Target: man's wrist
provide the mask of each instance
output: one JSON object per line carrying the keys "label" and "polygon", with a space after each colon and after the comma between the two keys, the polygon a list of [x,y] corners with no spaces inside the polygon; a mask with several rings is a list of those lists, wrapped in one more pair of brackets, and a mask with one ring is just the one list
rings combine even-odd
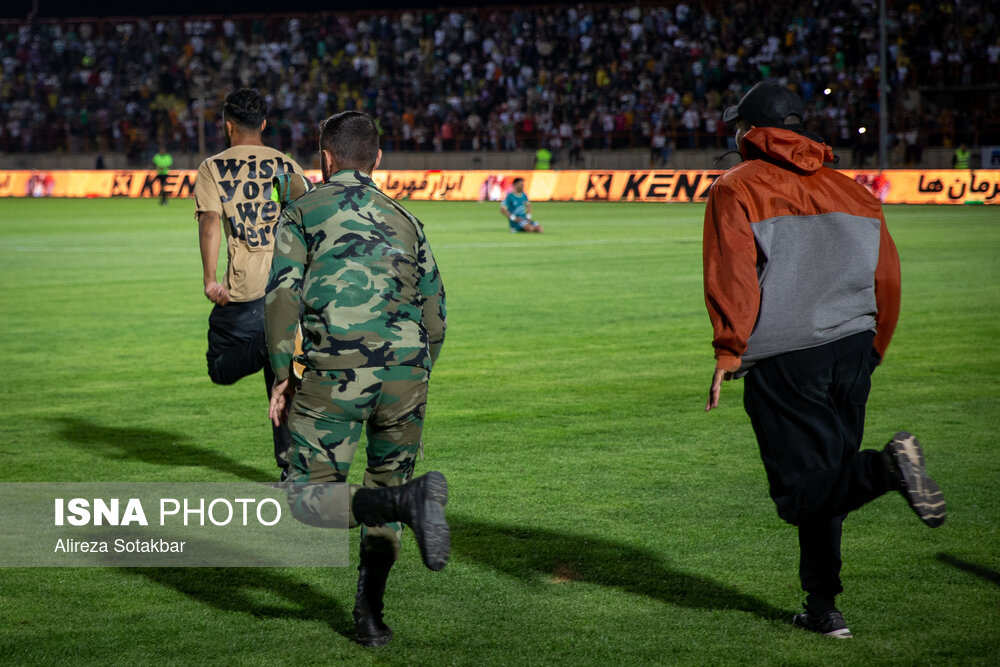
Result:
{"label": "man's wrist", "polygon": [[269,352],[267,361],[271,366],[274,372],[275,382],[278,383],[290,379],[292,372],[292,367],[293,355],[285,353],[277,353],[273,354]]}
{"label": "man's wrist", "polygon": [[738,371],[742,365],[741,358],[730,354],[718,353],[716,356],[716,370],[722,370],[726,372],[733,373]]}

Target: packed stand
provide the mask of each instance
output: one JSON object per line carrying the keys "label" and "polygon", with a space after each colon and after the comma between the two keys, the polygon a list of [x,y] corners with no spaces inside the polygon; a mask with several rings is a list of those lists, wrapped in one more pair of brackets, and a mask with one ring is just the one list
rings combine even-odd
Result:
{"label": "packed stand", "polygon": [[[374,113],[382,127],[384,150],[510,150],[547,145],[572,167],[584,150],[647,147],[654,162],[666,160],[672,148],[726,148],[731,132],[721,120],[721,111],[761,78],[777,77],[798,90],[808,107],[808,125],[832,144],[874,152],[876,132],[878,107],[877,3],[873,0],[820,0],[798,4],[738,0],[726,3],[680,3],[659,7],[562,6],[530,9],[492,9],[181,19],[36,22],[0,25],[0,150],[8,152],[59,151],[124,151],[135,163],[146,159],[161,141],[174,151],[198,152],[198,104],[205,99],[207,151],[221,150],[224,142],[217,112],[225,92],[239,86],[254,86],[266,94],[270,109],[267,139],[299,157],[314,153],[317,121],[339,110],[357,108]],[[908,157],[926,145],[1000,142],[1000,110],[995,99],[960,106],[940,104],[918,89],[969,89],[1000,78],[1000,29],[997,6],[987,0],[889,2],[889,79],[893,141],[906,144]]]}

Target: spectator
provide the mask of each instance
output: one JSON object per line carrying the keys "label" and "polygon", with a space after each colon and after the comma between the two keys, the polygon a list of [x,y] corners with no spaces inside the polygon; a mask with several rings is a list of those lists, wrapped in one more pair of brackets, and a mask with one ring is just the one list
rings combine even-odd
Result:
{"label": "spectator", "polygon": [[915,124],[911,124],[904,134],[905,147],[904,158],[905,167],[910,167],[919,166],[922,160],[922,149],[919,138],[919,131]]}
{"label": "spectator", "polygon": [[[78,20],[14,25],[0,40],[0,151],[113,150],[128,153],[134,165],[145,161],[150,138],[164,137],[168,151],[191,150],[197,143],[198,102],[204,93],[207,110],[219,106],[218,92],[239,84],[268,91],[274,118],[267,140],[296,154],[314,151],[317,121],[341,109],[364,109],[385,120],[392,114],[398,119],[383,140],[401,149],[431,149],[437,136],[442,148],[512,149],[538,146],[556,127],[564,146],[570,146],[561,126],[567,117],[580,120],[584,148],[649,146],[654,128],[666,119],[668,135],[681,124],[680,148],[697,146],[692,136],[704,131],[707,145],[715,141],[711,128],[715,112],[765,76],[777,78],[799,91],[806,103],[807,123],[845,145],[878,102],[878,84],[870,65],[877,60],[876,3],[828,0],[789,5],[750,0],[727,7],[724,21],[712,5],[685,2],[666,6],[574,6],[508,9],[472,7],[461,10],[346,15],[340,14],[213,19],[103,19],[95,23]],[[974,141],[988,119],[997,115],[997,101],[962,105],[944,119],[919,108],[919,85],[960,86],[995,81],[1000,70],[999,9],[986,0],[959,3],[915,0],[889,6],[889,74],[894,118],[915,113],[928,145],[942,144],[959,128],[962,140]],[[207,150],[221,150],[224,138],[212,113],[206,127]]]}
{"label": "spectator", "polygon": [[670,142],[662,125],[657,125],[652,138],[650,160],[650,167],[661,167],[666,165],[669,159],[670,153]]}
{"label": "spectator", "polygon": [[685,129],[686,133],[686,148],[697,148],[698,133],[701,121],[700,115],[694,104],[690,104],[683,114],[681,122]]}

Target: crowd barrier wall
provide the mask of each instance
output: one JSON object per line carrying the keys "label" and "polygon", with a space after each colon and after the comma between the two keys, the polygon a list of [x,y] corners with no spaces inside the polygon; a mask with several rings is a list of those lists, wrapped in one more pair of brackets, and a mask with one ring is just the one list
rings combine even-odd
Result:
{"label": "crowd barrier wall", "polygon": [[[396,199],[466,201],[499,201],[515,178],[524,178],[529,198],[535,201],[597,201],[704,202],[712,183],[724,172],[716,170],[622,170],[503,171],[478,170],[474,171],[376,171],[373,178],[381,189]],[[158,197],[164,187],[172,199],[192,197],[197,174],[195,170],[173,170],[162,183],[152,170],[24,170],[20,171],[0,171],[0,197],[76,197],[81,198]],[[840,170],[843,174],[863,184],[885,204],[1000,204],[1000,169],[983,170]],[[321,178],[319,171],[308,171],[307,175],[316,182]]]}

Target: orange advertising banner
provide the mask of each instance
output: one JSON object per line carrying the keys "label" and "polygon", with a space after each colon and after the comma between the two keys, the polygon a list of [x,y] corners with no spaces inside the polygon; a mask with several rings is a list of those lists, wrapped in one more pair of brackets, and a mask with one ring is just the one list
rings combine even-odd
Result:
{"label": "orange advertising banner", "polygon": [[532,201],[633,201],[656,202],[692,202],[705,201],[710,185],[723,172],[694,170],[687,171],[566,171],[463,171],[441,172],[398,171],[376,172],[373,178],[382,190],[397,199],[432,200],[501,201],[517,177],[525,180],[525,190]]}
{"label": "orange advertising banner", "polygon": [[[630,201],[653,202],[704,202],[712,184],[723,172],[716,170],[641,170],[491,171],[487,170],[457,171],[428,170],[424,171],[376,171],[373,178],[382,190],[396,199],[459,201],[500,201],[516,178],[524,178],[528,196],[534,201]],[[82,197],[86,198],[137,197],[158,197],[163,187],[172,198],[192,197],[197,173],[193,170],[174,170],[162,181],[150,170],[25,171],[0,171],[0,197]],[[844,174],[863,184],[884,203],[917,204],[1000,204],[1000,170],[841,170]],[[319,171],[308,171],[307,175],[316,182],[321,178]]]}
{"label": "orange advertising banner", "polygon": [[55,170],[49,171],[0,171],[0,197],[74,197],[78,198],[139,197],[159,197],[162,187],[166,188],[171,197],[180,198],[192,196],[197,174],[197,170],[179,170],[170,172],[162,186],[155,171],[139,170]]}

